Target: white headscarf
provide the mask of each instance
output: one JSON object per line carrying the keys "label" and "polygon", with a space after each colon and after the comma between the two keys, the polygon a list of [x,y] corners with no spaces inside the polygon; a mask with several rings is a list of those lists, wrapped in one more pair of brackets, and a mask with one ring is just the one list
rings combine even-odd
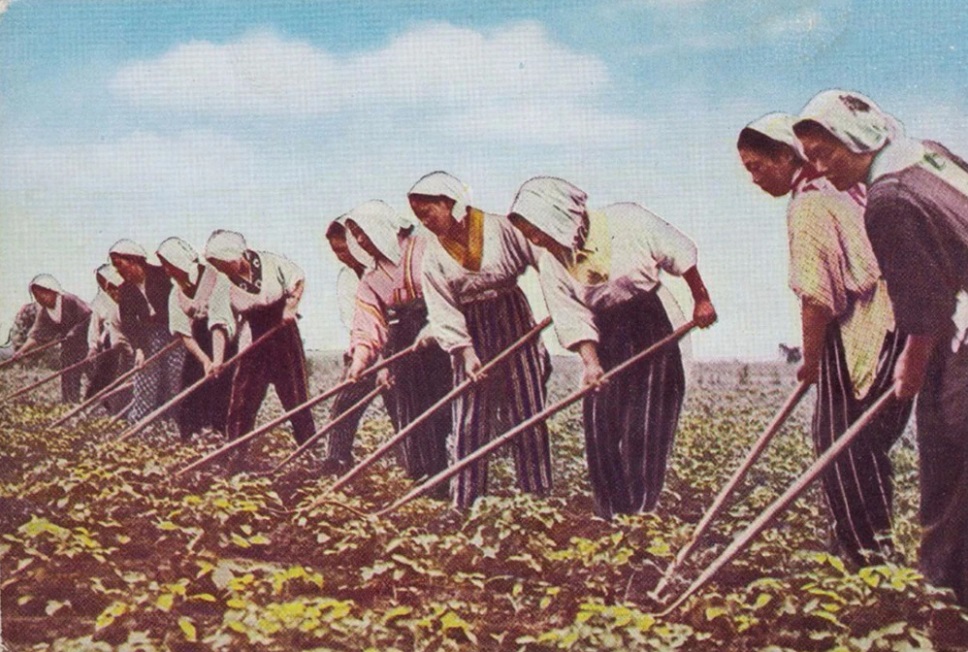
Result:
{"label": "white headscarf", "polygon": [[810,100],[801,112],[797,124],[807,121],[814,121],[822,126],[854,153],[867,153],[879,151],[889,141],[903,135],[903,128],[897,120],[883,111],[871,100],[862,94],[850,91],[833,89],[823,91]]}
{"label": "white headscarf", "polygon": [[44,307],[48,314],[55,323],[60,323],[62,316],[62,287],[58,281],[50,274],[41,274],[36,276],[30,281],[29,288],[33,297],[33,288],[36,287],[55,292],[56,293],[55,304],[53,308]]}
{"label": "white headscarf", "polygon": [[[385,202],[378,200],[372,200],[364,203],[351,210],[345,217],[353,222],[365,233],[376,248],[394,264],[398,262],[402,254],[398,239],[398,233],[402,226],[402,222],[394,209]],[[355,240],[351,233],[347,233],[347,238]]]}
{"label": "white headscarf", "polygon": [[157,256],[187,274],[189,282],[193,286],[198,282],[200,261],[197,253],[191,245],[179,237],[170,237],[160,244],[157,251]]}
{"label": "white headscarf", "polygon": [[115,287],[120,287],[124,282],[124,280],[114,267],[114,266],[110,263],[99,266],[95,272],[96,276],[103,278],[105,282]]}
{"label": "white headscarf", "polygon": [[509,212],[518,214],[534,226],[560,244],[570,249],[574,249],[580,244],[578,236],[586,213],[587,194],[577,187],[562,179],[553,177],[535,177],[525,182],[519,189]]}
{"label": "white headscarf", "polygon": [[799,120],[795,115],[779,112],[775,112],[767,114],[748,124],[746,128],[764,135],[773,140],[791,146],[801,159],[806,160],[802,147],[793,130],[793,125]]}
{"label": "white headscarf", "polygon": [[129,239],[120,239],[109,250],[109,254],[113,254],[131,257],[139,257],[147,260],[148,255],[145,249],[140,245]]}
{"label": "white headscarf", "polygon": [[205,252],[205,258],[228,262],[232,262],[241,260],[247,249],[247,245],[243,236],[239,233],[227,230],[216,230],[211,235],[206,243]]}
{"label": "white headscarf", "polygon": [[375,264],[374,260],[358,243],[349,231],[346,225],[346,221],[349,217],[349,214],[343,214],[332,221],[341,226],[344,235],[343,236],[351,256],[359,263],[367,268],[372,268]]}
{"label": "white headscarf", "polygon": [[452,215],[459,222],[465,218],[467,209],[471,204],[471,189],[454,176],[442,171],[436,171],[426,175],[417,181],[407,194],[434,197],[442,196],[452,199],[455,203],[452,209]]}

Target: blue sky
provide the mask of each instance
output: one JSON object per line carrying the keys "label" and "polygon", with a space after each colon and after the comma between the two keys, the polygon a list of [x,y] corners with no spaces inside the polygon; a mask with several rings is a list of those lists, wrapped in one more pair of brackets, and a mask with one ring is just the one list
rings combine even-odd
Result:
{"label": "blue sky", "polygon": [[[693,338],[693,352],[700,358],[775,358],[777,343],[799,340],[796,304],[786,285],[785,201],[769,199],[749,183],[732,148],[742,125],[773,109],[795,112],[817,91],[834,86],[864,91],[902,120],[912,135],[939,139],[964,155],[968,150],[968,14],[961,0],[920,2],[825,0],[605,0],[601,2],[196,2],[0,1],[0,145],[0,329],[6,331],[34,273],[51,272],[82,298],[94,295],[93,271],[116,239],[128,236],[152,248],[169,235],[180,235],[201,247],[212,228],[235,228],[246,234],[252,246],[285,253],[308,271],[302,333],[312,348],[342,347],[348,339],[334,308],[335,259],[322,245],[325,223],[364,200],[379,197],[406,211],[405,192],[422,173],[442,167],[463,178],[484,210],[504,212],[520,182],[539,173],[563,176],[589,192],[591,205],[637,200],[687,232],[700,246],[700,266],[722,318],[716,327]],[[667,284],[687,307],[681,282]]]}

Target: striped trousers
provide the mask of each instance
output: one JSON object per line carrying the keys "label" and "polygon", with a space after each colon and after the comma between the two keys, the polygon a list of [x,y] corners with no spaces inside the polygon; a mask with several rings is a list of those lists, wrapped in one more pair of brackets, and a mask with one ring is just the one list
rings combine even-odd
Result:
{"label": "striped trousers", "polygon": [[[451,369],[449,357],[438,345],[434,344],[416,351],[393,365],[391,369],[395,384],[382,396],[396,430],[400,431],[434,404],[451,389]],[[447,466],[447,441],[451,428],[451,419],[446,410],[441,409],[401,443],[401,461],[409,476],[414,479],[435,475]],[[389,330],[385,353],[387,357],[412,345],[427,321],[427,312],[423,299],[392,309],[389,319]]]}
{"label": "striped trousers", "polygon": [[920,517],[922,532],[919,554],[919,568],[932,584],[952,589],[962,607],[968,607],[968,345],[964,344],[955,353],[950,349],[948,337],[941,337],[928,365],[925,384],[918,397],[916,410],[918,447],[920,462]]}
{"label": "striped trousers", "polygon": [[[448,444],[448,455],[452,464],[488,442],[491,438],[511,428],[543,409],[545,403],[547,375],[550,370],[547,353],[538,337],[490,372],[484,380],[455,400],[453,407],[453,429]],[[492,298],[465,304],[462,308],[477,357],[486,363],[526,333],[535,323],[523,293],[518,287]],[[546,423],[541,423],[517,436],[511,443],[518,485],[521,490],[532,493],[545,494],[552,486],[550,442]],[[467,509],[478,496],[487,491],[488,460],[481,460],[455,476],[451,482],[451,498],[456,508]],[[454,386],[466,380],[462,364],[454,360]]]}
{"label": "striped trousers", "polygon": [[[892,401],[881,415],[864,429],[847,449],[822,475],[823,492],[833,520],[833,535],[839,553],[858,566],[883,563],[883,555],[892,551],[891,534],[893,479],[889,451],[902,433],[910,415],[912,403]],[[838,325],[835,321],[828,327],[817,389],[817,401],[812,424],[812,435],[817,456],[824,451],[886,391],[890,391],[897,359],[903,349],[906,337],[892,333],[887,334],[878,360],[875,380],[863,399],[855,398]]]}
{"label": "striped trousers", "polygon": [[[669,345],[649,358],[633,366],[583,400],[586,452],[596,515],[608,519],[617,514],[634,514],[655,509],[661,492],[677,426],[685,389],[685,379],[679,345]],[[599,332],[598,354],[604,370],[608,371],[672,332],[671,324],[657,294],[650,292],[598,313],[594,319]]]}
{"label": "striped trousers", "polygon": [[[185,352],[184,347],[176,347],[142,370],[135,373],[133,377],[133,401],[127,415],[128,421],[137,422],[174,396],[181,388],[181,373]],[[169,344],[172,338],[165,324],[149,323],[143,327],[149,331],[143,335],[146,342],[143,352],[146,359],[153,355]]]}

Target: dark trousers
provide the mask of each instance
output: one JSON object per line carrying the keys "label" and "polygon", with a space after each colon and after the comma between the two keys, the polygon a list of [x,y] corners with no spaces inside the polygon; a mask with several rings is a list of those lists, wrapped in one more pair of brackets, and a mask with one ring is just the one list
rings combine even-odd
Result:
{"label": "dark trousers", "polygon": [[[176,420],[181,438],[186,439],[208,426],[219,432],[225,432],[228,409],[232,385],[232,373],[225,372],[219,376],[209,380],[187,397],[179,407]],[[181,384],[184,389],[195,383],[205,375],[202,363],[191,352],[186,352],[181,375]],[[213,354],[213,338],[206,319],[197,319],[192,321],[192,336],[203,351],[211,358]],[[226,342],[224,358],[227,360],[237,352],[237,341]]]}
{"label": "dark trousers", "polygon": [[[367,406],[363,405],[331,431],[327,440],[326,453],[327,459],[350,465],[353,459],[352,449],[356,431]],[[371,374],[338,392],[331,407],[330,418],[334,419],[345,412],[352,406],[364,398],[375,386],[375,375]],[[350,360],[344,359],[344,372],[341,380],[345,382]]]}
{"label": "dark trousers", "polygon": [[[451,390],[451,373],[450,357],[435,344],[423,348],[403,358],[390,368],[395,383],[384,395],[384,401],[395,428],[399,432]],[[416,479],[437,474],[447,466],[447,441],[451,428],[451,417],[447,409],[441,409],[401,443],[401,456],[403,465],[410,477]],[[389,316],[389,331],[385,354],[388,357],[412,345],[427,321],[426,307],[422,299],[392,310]]]}
{"label": "dark trousers", "polygon": [[[307,400],[307,372],[303,347],[298,327],[294,321],[283,327],[241,358],[233,378],[227,420],[227,438],[232,440],[252,430],[259,410],[270,385],[274,386],[283,407],[288,411]],[[282,321],[284,303],[280,302],[266,307],[253,309],[245,314],[245,320],[250,324],[253,342]],[[290,420],[297,443],[302,443],[314,434],[315,428],[311,411],[307,409],[292,416]]]}
{"label": "dark trousers", "polygon": [[[596,515],[609,519],[615,514],[633,514],[654,510],[662,489],[684,395],[685,380],[680,351],[677,344],[670,344],[647,359],[633,366],[583,400],[586,450]],[[599,334],[598,354],[604,370],[608,371],[672,332],[671,324],[657,294],[651,292],[600,312],[595,319]]]}
{"label": "dark trousers", "polygon": [[951,351],[948,338],[941,338],[929,363],[925,384],[918,397],[916,409],[921,491],[920,515],[922,534],[919,556],[920,569],[932,584],[952,589],[961,605],[968,608],[968,345],[964,345],[956,352]]}
{"label": "dark trousers", "polygon": [[[87,340],[87,334],[90,317],[88,317],[72,327],[61,344],[60,361],[62,369],[84,360],[88,353]],[[81,386],[83,375],[89,373],[88,369],[90,365],[86,364],[61,375],[61,391],[62,401],[66,403],[78,402],[81,398]]]}
{"label": "dark trousers", "polygon": [[[893,473],[889,455],[890,449],[902,434],[910,415],[912,403],[892,401],[881,415],[867,426],[822,476],[823,492],[833,520],[833,534],[840,553],[857,566],[883,563],[883,555],[892,551],[891,532],[893,489]],[[832,322],[827,330],[825,346],[821,361],[816,404],[812,425],[812,435],[817,455],[828,449],[885,391],[890,391],[897,359],[903,349],[906,338],[892,332],[887,334],[878,360],[876,375],[872,385],[862,399],[855,398],[838,324]]]}

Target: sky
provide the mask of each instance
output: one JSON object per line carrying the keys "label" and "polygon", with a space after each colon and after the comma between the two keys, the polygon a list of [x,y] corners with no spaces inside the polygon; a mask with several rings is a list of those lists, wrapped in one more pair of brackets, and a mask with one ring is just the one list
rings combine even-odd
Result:
{"label": "sky", "polygon": [[[477,207],[504,214],[521,182],[535,175],[558,175],[587,191],[592,208],[618,201],[637,201],[687,233],[700,247],[699,267],[721,319],[713,328],[692,336],[692,354],[699,359],[777,359],[779,342],[799,343],[798,304],[787,286],[786,200],[769,198],[749,181],[734,148],[741,127],[769,111],[797,112],[818,91],[833,87],[862,91],[902,121],[910,135],[941,141],[963,156],[968,153],[968,14],[962,0],[732,0],[472,1],[386,0],[378,2],[0,0],[0,337],[4,337],[34,275],[51,272],[67,290],[89,300],[96,291],[93,273],[115,241],[126,236],[153,250],[165,237],[180,235],[201,250],[212,229],[228,228],[245,233],[251,247],[285,254],[307,271],[301,329],[308,348],[343,348],[349,337],[339,318],[335,290],[338,264],[322,237],[328,222],[366,200],[382,199],[407,214],[406,190],[426,172],[444,168],[470,185]],[[688,314],[692,305],[682,279],[670,278],[666,285]],[[538,313],[544,310],[531,277],[527,282]]]}

